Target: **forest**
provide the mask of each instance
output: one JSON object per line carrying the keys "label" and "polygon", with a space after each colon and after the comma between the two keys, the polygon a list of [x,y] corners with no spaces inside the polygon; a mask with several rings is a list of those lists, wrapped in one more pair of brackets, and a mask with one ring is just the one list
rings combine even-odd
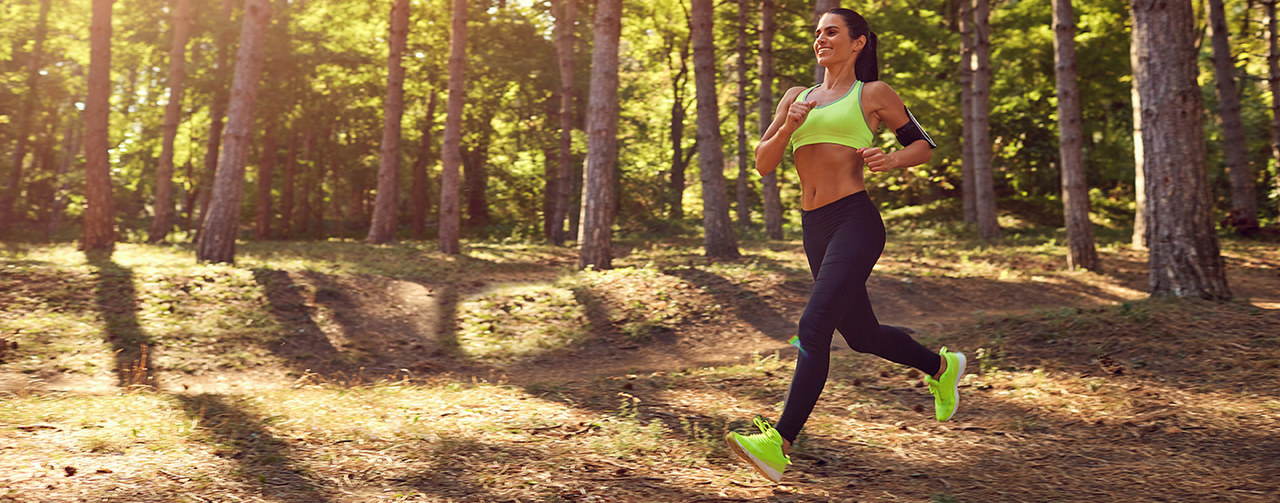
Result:
{"label": "forest", "polygon": [[[1280,494],[1280,246],[1280,48],[1275,0],[156,0],[2,0],[0,15],[0,502],[520,502],[1169,501],[1274,502]],[[876,320],[928,349],[969,355],[954,383],[955,416],[941,421],[928,373],[854,349],[854,339],[834,337],[824,386],[777,483],[752,470],[725,438],[779,420],[804,351],[795,334],[816,290],[802,235],[802,188],[792,152],[766,177],[756,171],[755,149],[785,92],[826,78],[815,58],[815,22],[837,5],[861,12],[878,39],[878,78],[891,86],[936,145],[927,164],[864,175],[888,239],[865,285]],[[903,148],[884,126],[871,141],[887,153]]]}

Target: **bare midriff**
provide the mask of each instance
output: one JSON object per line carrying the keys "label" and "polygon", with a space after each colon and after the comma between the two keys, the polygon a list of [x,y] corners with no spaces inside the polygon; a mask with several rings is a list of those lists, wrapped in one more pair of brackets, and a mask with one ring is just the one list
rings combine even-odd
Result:
{"label": "bare midriff", "polygon": [[798,147],[793,154],[802,189],[801,208],[806,211],[812,211],[849,195],[865,190],[863,175],[863,158],[855,148],[832,143],[818,143]]}

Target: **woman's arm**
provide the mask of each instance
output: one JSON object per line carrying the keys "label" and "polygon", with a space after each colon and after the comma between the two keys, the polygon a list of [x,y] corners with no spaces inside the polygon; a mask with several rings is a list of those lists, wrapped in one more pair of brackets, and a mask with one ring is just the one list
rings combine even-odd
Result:
{"label": "woman's arm", "polygon": [[[888,84],[880,80],[865,84],[863,102],[864,108],[871,110],[870,116],[876,125],[887,125],[892,130],[896,130],[908,124],[911,119],[900,97]],[[933,146],[925,139],[918,139],[898,150],[887,153],[878,148],[867,148],[859,150],[868,169],[874,172],[884,172],[894,169],[924,164],[931,160]]]}
{"label": "woman's arm", "polygon": [[782,159],[793,132],[804,121],[809,111],[814,107],[814,102],[802,103],[795,103],[796,99],[805,88],[801,87],[793,87],[786,92],[777,107],[774,119],[763,135],[755,150],[757,170],[763,177],[774,171]]}

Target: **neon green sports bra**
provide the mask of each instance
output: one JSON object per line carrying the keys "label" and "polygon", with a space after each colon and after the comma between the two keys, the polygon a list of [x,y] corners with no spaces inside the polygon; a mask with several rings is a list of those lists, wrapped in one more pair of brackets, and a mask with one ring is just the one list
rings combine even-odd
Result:
{"label": "neon green sports bra", "polygon": [[[819,143],[832,143],[855,148],[863,148],[871,146],[874,136],[861,109],[861,91],[864,83],[858,80],[844,96],[831,103],[813,108],[809,113],[806,119],[792,134],[790,145],[793,151],[802,146]],[[796,98],[802,103],[817,85],[804,91]]]}

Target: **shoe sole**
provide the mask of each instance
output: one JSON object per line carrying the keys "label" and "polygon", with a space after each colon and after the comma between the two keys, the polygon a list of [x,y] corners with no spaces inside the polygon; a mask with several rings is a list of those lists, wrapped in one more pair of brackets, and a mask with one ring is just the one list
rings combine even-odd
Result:
{"label": "shoe sole", "polygon": [[775,470],[763,461],[757,458],[740,445],[730,432],[725,435],[725,441],[736,455],[745,461],[763,476],[776,483],[779,482],[782,476],[782,472]]}
{"label": "shoe sole", "polygon": [[965,368],[967,361],[963,353],[954,352],[953,354],[957,357],[957,363],[959,367],[959,372],[956,377],[956,384],[952,389],[953,397],[952,397],[954,406],[948,416],[940,419],[940,422],[946,422],[953,416],[959,407],[959,397],[958,388],[960,381],[965,373]]}

